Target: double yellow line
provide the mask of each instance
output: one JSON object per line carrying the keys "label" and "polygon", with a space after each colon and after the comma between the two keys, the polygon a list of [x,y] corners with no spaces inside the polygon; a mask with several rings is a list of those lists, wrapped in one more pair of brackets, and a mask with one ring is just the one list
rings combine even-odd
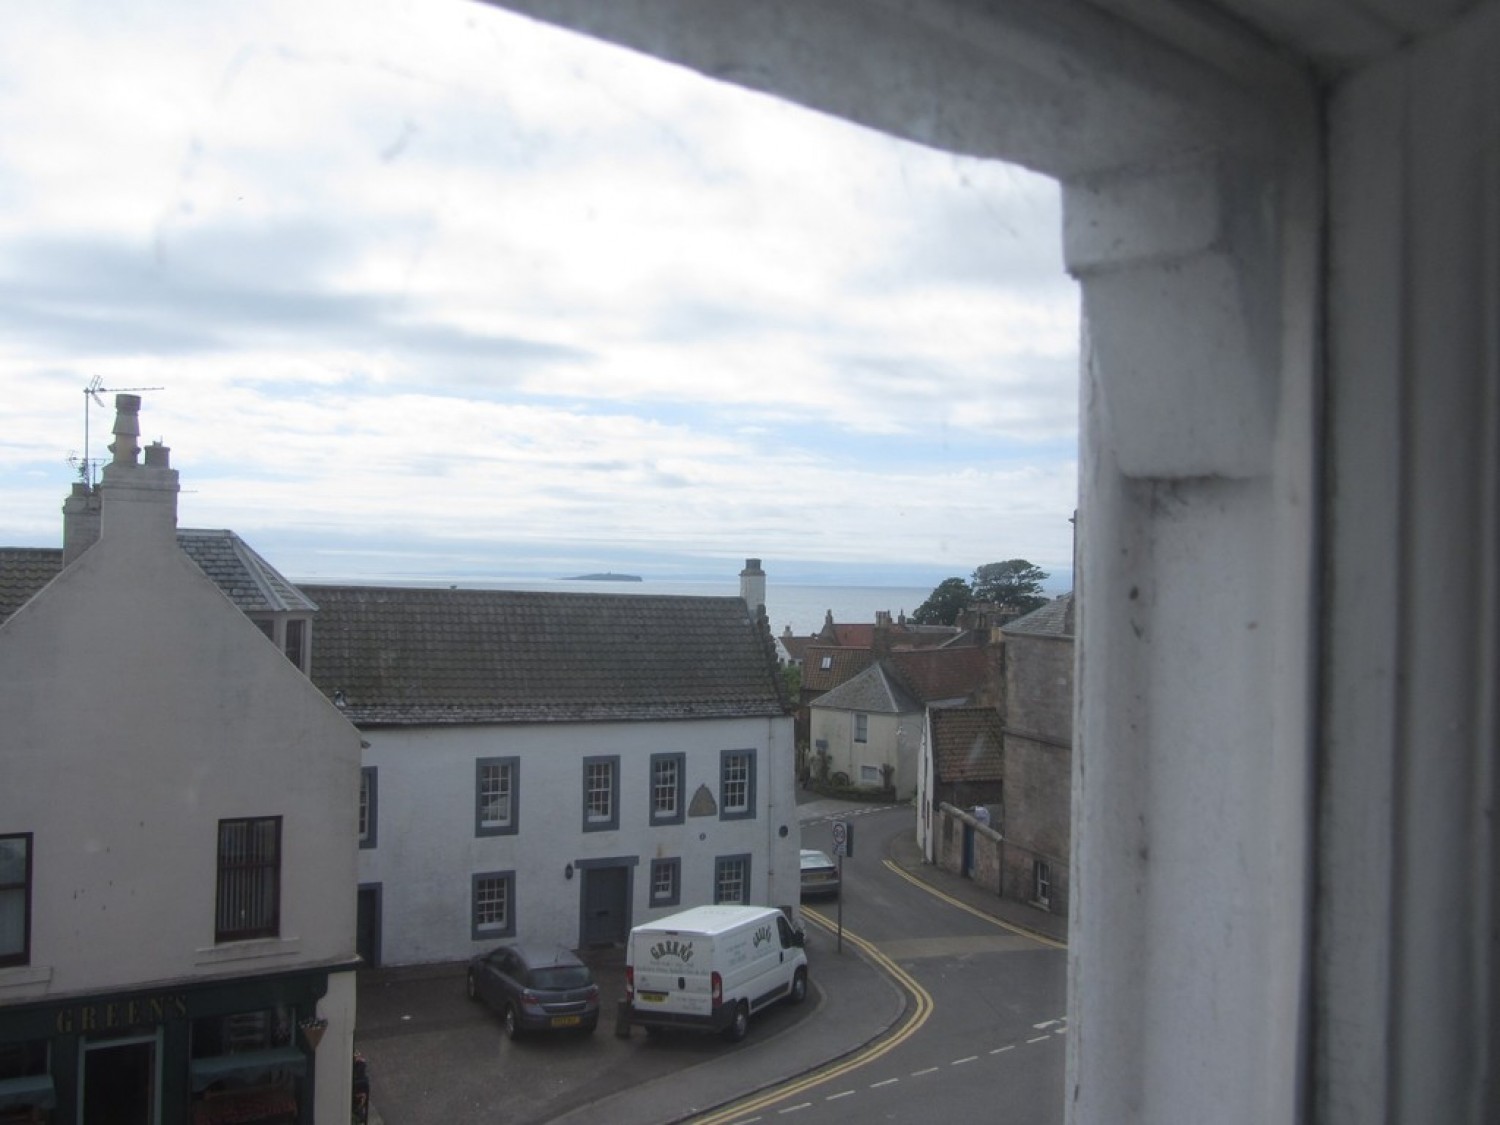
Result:
{"label": "double yellow line", "polygon": [[1017,935],[1053,949],[1066,950],[1067,945],[1037,932],[1014,925],[976,908],[944,892],[915,876],[894,861],[888,859],[883,861],[885,868],[933,896],[973,916]]}
{"label": "double yellow line", "polygon": [[[913,977],[869,942],[845,929],[842,938],[854,945],[868,958],[889,973],[910,995],[914,1004],[904,1024],[893,1034],[871,1047],[770,1091],[704,1116],[693,1118],[694,1125],[714,1125],[741,1120],[771,1106],[778,1104],[877,1060],[903,1043],[923,1026],[933,1011],[932,997]],[[835,924],[817,911],[803,907],[802,915],[831,934],[838,933]]]}

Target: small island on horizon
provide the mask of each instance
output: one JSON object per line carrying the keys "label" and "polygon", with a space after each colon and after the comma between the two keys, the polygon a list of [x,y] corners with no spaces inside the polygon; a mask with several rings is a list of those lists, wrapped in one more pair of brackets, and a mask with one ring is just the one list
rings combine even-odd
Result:
{"label": "small island on horizon", "polygon": [[621,582],[643,582],[642,576],[609,572],[601,572],[567,577],[562,580],[569,581],[598,581]]}

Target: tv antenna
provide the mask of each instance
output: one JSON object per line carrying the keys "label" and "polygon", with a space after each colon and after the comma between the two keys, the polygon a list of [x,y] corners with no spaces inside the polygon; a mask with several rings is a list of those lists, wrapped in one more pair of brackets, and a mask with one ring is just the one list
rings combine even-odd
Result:
{"label": "tv antenna", "polygon": [[93,469],[98,462],[90,457],[90,408],[93,404],[103,408],[107,405],[101,395],[108,393],[120,393],[162,390],[160,386],[146,387],[108,388],[103,385],[102,377],[95,375],[83,390],[85,402],[84,423],[84,452],[81,460],[69,457],[70,464],[76,464],[81,481],[91,489],[95,486]]}

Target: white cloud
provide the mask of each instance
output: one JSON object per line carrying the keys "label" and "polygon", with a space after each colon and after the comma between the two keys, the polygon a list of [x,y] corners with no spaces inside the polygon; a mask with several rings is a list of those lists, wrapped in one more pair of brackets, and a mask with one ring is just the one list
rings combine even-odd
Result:
{"label": "white cloud", "polygon": [[0,56],[0,385],[16,419],[0,438],[0,467],[15,484],[0,529],[6,542],[48,541],[68,474],[64,452],[81,448],[82,386],[96,374],[112,387],[151,385],[143,424],[167,440],[185,477],[184,521],[242,529],[301,527],[310,538],[375,526],[413,539],[614,543],[860,562],[968,555],[963,572],[992,555],[996,522],[1035,536],[1005,554],[1061,553],[1074,498],[1076,414],[1077,296],[1061,274],[1056,187],[1021,170],[925,150],[469,2],[134,4],[20,5]]}

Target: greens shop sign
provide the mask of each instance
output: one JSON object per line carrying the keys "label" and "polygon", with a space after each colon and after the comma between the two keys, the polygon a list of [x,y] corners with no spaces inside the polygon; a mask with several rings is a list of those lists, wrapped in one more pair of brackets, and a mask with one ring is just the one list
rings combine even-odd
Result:
{"label": "greens shop sign", "polygon": [[123,1031],[135,1027],[159,1024],[172,1020],[186,1018],[188,1014],[188,1002],[182,992],[126,999],[88,1003],[58,1008],[55,1013],[54,1027],[56,1034],[85,1034],[109,1031]]}

